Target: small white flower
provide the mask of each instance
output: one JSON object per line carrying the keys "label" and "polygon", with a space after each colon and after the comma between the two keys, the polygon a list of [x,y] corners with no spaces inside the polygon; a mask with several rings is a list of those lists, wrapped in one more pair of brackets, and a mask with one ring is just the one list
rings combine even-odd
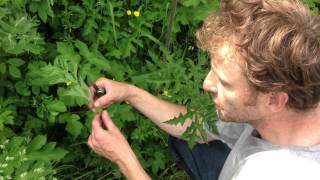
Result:
{"label": "small white flower", "polygon": [[12,179],[12,177],[8,175],[7,174],[6,179],[8,179],[8,180]]}
{"label": "small white flower", "polygon": [[8,166],[8,164],[6,163],[2,164],[0,164],[0,168],[4,168]]}
{"label": "small white flower", "polygon": [[20,174],[20,177],[23,178],[28,175],[27,174],[25,171],[24,173]]}
{"label": "small white flower", "polygon": [[14,160],[14,157],[7,156],[5,159],[7,161]]}
{"label": "small white flower", "polygon": [[34,172],[38,173],[42,173],[43,171],[43,169],[41,168],[38,168],[34,169]]}
{"label": "small white flower", "polygon": [[5,146],[1,144],[0,147],[0,149],[4,149]]}

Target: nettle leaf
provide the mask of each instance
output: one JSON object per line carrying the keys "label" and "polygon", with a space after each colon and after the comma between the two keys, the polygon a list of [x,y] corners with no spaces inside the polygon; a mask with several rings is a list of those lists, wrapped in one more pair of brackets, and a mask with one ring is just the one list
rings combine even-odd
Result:
{"label": "nettle leaf", "polygon": [[40,149],[46,144],[47,140],[46,136],[42,135],[39,135],[34,138],[32,140],[29,145],[27,150],[30,152],[35,150],[39,150]]}
{"label": "nettle leaf", "polygon": [[45,22],[47,22],[47,17],[49,16],[53,17],[54,15],[53,11],[51,7],[52,4],[53,6],[53,1],[49,0],[40,0],[42,1],[32,2],[30,4],[30,10],[33,12],[38,12],[39,17]]}
{"label": "nettle leaf", "polygon": [[14,77],[16,78],[20,78],[21,76],[21,72],[16,66],[10,65],[9,66],[9,74]]}
{"label": "nettle leaf", "polygon": [[85,43],[81,42],[82,41],[77,40],[75,44],[76,47],[80,50],[80,54],[90,63],[95,66],[108,72],[113,72],[113,71],[110,65],[106,59],[101,55],[95,54],[90,51]]}
{"label": "nettle leaf", "polygon": [[75,52],[74,48],[71,44],[64,42],[57,42],[57,50],[60,54],[60,55],[62,58],[67,60],[68,61],[72,61],[77,64],[81,63],[80,62],[80,55],[76,52]]}
{"label": "nettle leaf", "polygon": [[51,85],[59,83],[63,83],[67,81],[65,78],[64,73],[65,75],[65,71],[64,71],[58,67],[52,65],[48,65],[44,67],[43,67],[39,70],[35,70],[32,72],[30,72],[31,79],[30,80],[33,85],[39,85],[37,86],[47,85]]}
{"label": "nettle leaf", "polygon": [[52,112],[66,112],[67,110],[66,106],[65,105],[62,101],[56,100],[49,102],[47,105],[48,110]]}
{"label": "nettle leaf", "polygon": [[70,22],[73,29],[74,27],[75,29],[80,28],[83,24],[83,23],[86,18],[86,11],[82,8],[79,6],[70,6],[69,9],[71,11],[70,15],[71,15],[70,19],[72,20]]}
{"label": "nettle leaf", "polygon": [[87,85],[83,82],[80,79],[80,84],[78,84],[72,85],[72,86],[65,89],[66,88],[60,88],[58,91],[59,97],[65,102],[69,105],[73,105],[76,104],[80,106],[86,104],[89,100],[89,89]]}

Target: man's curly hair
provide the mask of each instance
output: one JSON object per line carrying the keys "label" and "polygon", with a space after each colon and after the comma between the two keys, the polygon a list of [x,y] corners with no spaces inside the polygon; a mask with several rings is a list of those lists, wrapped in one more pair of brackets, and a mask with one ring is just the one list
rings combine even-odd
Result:
{"label": "man's curly hair", "polygon": [[239,55],[244,59],[243,66],[243,71],[250,85],[259,92],[286,92],[289,97],[287,107],[300,111],[310,110],[318,106],[320,99],[320,16],[315,14],[304,6],[303,2],[298,0],[222,0],[220,10],[211,14],[206,20],[203,25],[196,34],[198,40],[198,44],[201,48],[210,52],[219,45],[219,42],[227,40],[228,42],[233,37],[232,43],[237,47]]}

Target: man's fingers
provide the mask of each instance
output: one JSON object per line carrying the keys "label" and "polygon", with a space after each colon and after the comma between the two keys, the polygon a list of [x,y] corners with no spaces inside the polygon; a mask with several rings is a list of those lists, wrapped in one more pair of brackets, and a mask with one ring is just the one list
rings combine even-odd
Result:
{"label": "man's fingers", "polygon": [[92,87],[90,87],[89,90],[88,94],[89,98],[88,107],[93,110],[94,108],[94,99],[95,101],[94,97],[95,93],[95,89]]}
{"label": "man's fingers", "polygon": [[103,130],[100,123],[101,123],[101,118],[100,114],[96,114],[94,118],[93,117],[92,126],[92,132],[93,134],[100,133],[101,130]]}
{"label": "man's fingers", "polygon": [[90,135],[88,139],[88,142],[87,142],[90,148],[93,149],[94,147],[93,146],[92,139],[92,135]]}
{"label": "man's fingers", "polygon": [[110,130],[114,129],[116,127],[115,125],[108,114],[107,111],[103,111],[102,114],[102,121],[107,129]]}
{"label": "man's fingers", "polygon": [[109,94],[105,95],[99,98],[94,102],[94,106],[95,108],[99,107],[103,107],[101,106],[105,107],[109,106],[112,102],[111,102]]}

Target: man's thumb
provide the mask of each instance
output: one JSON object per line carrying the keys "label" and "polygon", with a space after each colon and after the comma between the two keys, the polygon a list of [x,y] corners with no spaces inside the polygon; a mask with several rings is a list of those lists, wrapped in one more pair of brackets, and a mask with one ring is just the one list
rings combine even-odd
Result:
{"label": "man's thumb", "polygon": [[108,111],[103,111],[102,114],[102,119],[103,123],[107,129],[107,130],[111,130],[116,127],[112,120],[107,112]]}

